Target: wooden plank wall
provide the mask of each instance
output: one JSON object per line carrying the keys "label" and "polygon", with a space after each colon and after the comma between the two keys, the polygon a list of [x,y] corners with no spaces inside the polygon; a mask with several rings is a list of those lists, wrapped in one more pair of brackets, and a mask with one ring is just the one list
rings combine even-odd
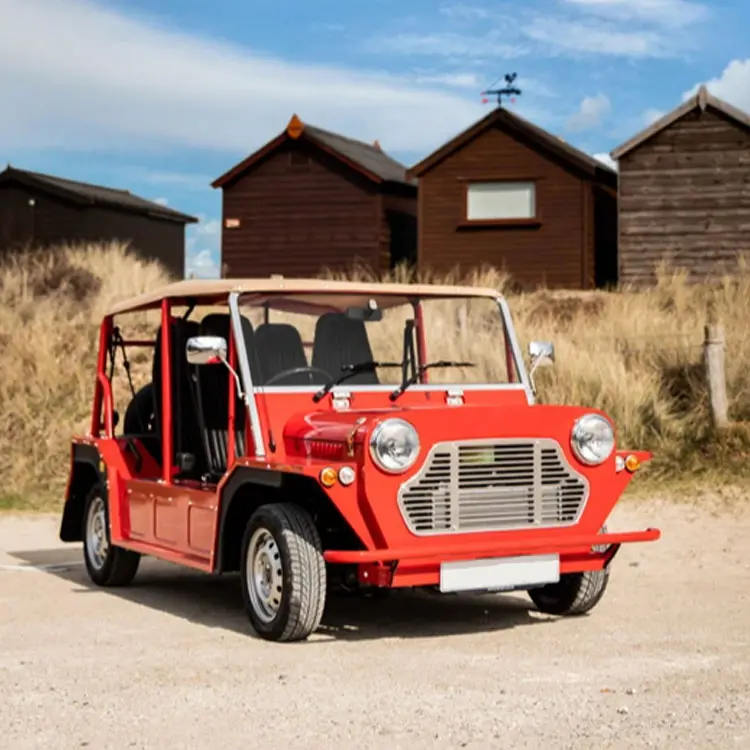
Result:
{"label": "wooden plank wall", "polygon": [[619,250],[621,282],[638,286],[653,284],[655,280],[654,268],[662,258],[689,270],[692,281],[712,280],[735,268],[739,253],[750,253],[750,133],[724,116],[711,110],[695,110],[620,159],[619,198]]}

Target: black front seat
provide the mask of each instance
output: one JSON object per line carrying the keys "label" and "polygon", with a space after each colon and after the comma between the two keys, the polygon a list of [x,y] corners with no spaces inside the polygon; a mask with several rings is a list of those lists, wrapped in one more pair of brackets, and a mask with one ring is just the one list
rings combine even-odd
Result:
{"label": "black front seat", "polygon": [[[373,360],[373,356],[364,321],[355,320],[342,313],[325,313],[318,319],[315,330],[312,360],[312,365],[329,373],[332,378],[338,378],[342,373],[342,365]],[[360,373],[348,379],[347,384],[375,385],[380,383],[375,371]]]}
{"label": "black front seat", "polygon": [[[298,330],[292,324],[282,323],[265,323],[258,327],[255,334],[254,341],[262,383],[267,384],[270,379],[284,371],[309,367],[303,342]],[[325,380],[322,375],[304,370],[294,374],[286,375],[269,385],[321,385]]]}
{"label": "black front seat", "polygon": [[[219,477],[224,474],[227,468],[228,444],[228,428],[229,378],[232,377],[224,363],[196,366],[196,386],[199,418],[209,473],[214,477]],[[205,316],[201,322],[199,331],[201,335],[220,336],[226,340],[229,349],[230,325],[230,315],[221,313],[213,313]],[[235,408],[235,443],[236,455],[243,455],[246,449],[244,432],[246,421],[246,409],[241,399],[236,395]],[[249,321],[243,317],[242,321],[244,338],[248,348],[252,348],[253,330]]]}

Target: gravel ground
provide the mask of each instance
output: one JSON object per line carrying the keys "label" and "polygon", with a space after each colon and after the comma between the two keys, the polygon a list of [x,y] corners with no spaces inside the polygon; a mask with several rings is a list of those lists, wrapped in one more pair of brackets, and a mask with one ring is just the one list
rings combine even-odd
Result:
{"label": "gravel ground", "polygon": [[167,748],[212,746],[218,748],[495,748],[750,748],[750,511],[711,511],[692,506],[625,502],[609,522],[611,530],[656,525],[663,529],[660,542],[624,547],[616,559],[609,592],[589,617],[559,620],[534,613],[525,595],[442,598],[403,591],[384,601],[329,600],[323,628],[306,643],[279,645],[253,638],[243,612],[237,578],[216,579],[147,560],[132,587],[114,593],[89,587],[77,545],[63,547],[57,540],[57,517],[0,516],[0,734],[3,748]]}

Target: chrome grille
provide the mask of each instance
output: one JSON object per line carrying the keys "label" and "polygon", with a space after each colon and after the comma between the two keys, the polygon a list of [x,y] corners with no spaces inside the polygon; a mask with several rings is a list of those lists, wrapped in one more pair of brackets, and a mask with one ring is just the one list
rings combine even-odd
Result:
{"label": "chrome grille", "polygon": [[422,469],[400,488],[398,498],[401,513],[410,530],[418,535],[479,532],[572,525],[579,519],[588,494],[588,482],[569,465],[558,443],[551,439],[517,440],[502,440],[443,443],[433,446]]}

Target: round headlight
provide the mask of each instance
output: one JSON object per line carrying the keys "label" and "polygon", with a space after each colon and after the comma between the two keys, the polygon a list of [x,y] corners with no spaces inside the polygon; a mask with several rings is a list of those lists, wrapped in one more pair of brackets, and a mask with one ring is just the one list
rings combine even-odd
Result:
{"label": "round headlight", "polygon": [[575,423],[572,431],[571,440],[572,449],[579,460],[588,465],[597,465],[603,463],[611,454],[614,449],[615,443],[614,431],[608,420],[599,415],[589,414],[578,419]]}
{"label": "round headlight", "polygon": [[383,470],[395,473],[405,471],[415,462],[418,455],[420,446],[417,432],[413,426],[403,419],[388,419],[377,425],[372,434],[370,441],[370,450],[374,460]]}

